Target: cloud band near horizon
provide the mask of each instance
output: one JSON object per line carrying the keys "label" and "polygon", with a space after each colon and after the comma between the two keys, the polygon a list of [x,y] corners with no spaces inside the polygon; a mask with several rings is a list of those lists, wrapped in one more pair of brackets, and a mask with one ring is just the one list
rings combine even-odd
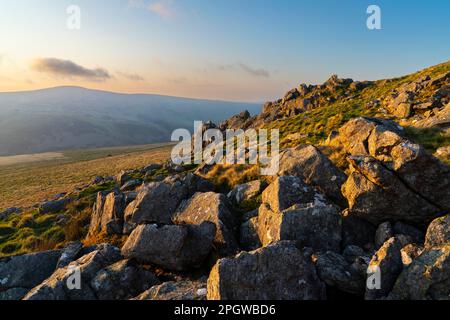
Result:
{"label": "cloud band near horizon", "polygon": [[31,69],[39,72],[44,73],[55,76],[70,78],[76,77],[95,81],[104,81],[113,77],[110,74],[106,69],[102,68],[89,69],[73,62],[73,61],[54,58],[40,58],[33,60],[31,65]]}

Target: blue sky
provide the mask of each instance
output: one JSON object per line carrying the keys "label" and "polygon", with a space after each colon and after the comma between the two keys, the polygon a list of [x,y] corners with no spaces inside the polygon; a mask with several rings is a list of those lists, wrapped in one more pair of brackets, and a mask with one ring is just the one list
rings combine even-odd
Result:
{"label": "blue sky", "polygon": [[[61,85],[75,85],[122,92],[141,92],[218,99],[256,101],[272,100],[301,83],[321,83],[332,74],[362,80],[372,80],[406,74],[450,59],[450,0],[423,1],[337,0],[137,0],[21,0],[9,1],[1,0],[0,5],[0,91],[26,90]],[[370,30],[366,28],[367,7],[372,4],[379,5],[382,15],[382,30]],[[70,30],[66,27],[67,7],[73,3],[81,8],[81,30]]]}

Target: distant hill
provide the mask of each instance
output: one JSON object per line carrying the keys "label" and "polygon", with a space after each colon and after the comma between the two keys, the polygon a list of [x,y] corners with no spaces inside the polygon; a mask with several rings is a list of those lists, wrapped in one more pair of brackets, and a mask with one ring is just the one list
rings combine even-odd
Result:
{"label": "distant hill", "polygon": [[193,99],[144,94],[123,94],[93,90],[77,87],[58,87],[55,88],[24,92],[0,93],[0,156],[73,149],[133,145],[170,141],[171,132],[177,128],[192,129],[194,120],[220,122],[246,109],[252,114],[259,113],[262,105],[256,104]]}

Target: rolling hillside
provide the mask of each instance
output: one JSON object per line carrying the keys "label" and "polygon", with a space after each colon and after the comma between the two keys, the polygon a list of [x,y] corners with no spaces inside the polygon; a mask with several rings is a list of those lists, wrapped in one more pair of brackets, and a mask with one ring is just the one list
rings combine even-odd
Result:
{"label": "rolling hillside", "polygon": [[262,107],[257,104],[202,100],[143,94],[122,94],[92,90],[76,87],[59,87],[55,88],[28,92],[0,93],[0,156],[35,153],[73,149],[136,145],[170,141],[171,132],[177,128],[193,128],[193,120],[198,120],[219,122],[246,109],[252,114],[258,113]]}

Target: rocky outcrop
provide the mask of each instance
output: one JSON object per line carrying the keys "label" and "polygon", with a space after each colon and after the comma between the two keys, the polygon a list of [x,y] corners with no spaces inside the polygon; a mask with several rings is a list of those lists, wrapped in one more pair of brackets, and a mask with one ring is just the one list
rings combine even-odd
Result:
{"label": "rocky outcrop", "polygon": [[192,196],[195,192],[202,191],[204,192],[212,190],[213,186],[210,183],[196,175],[188,174],[187,175],[170,177],[161,182],[155,182],[145,185],[139,192],[136,199],[129,204],[125,211],[125,224],[124,229],[125,233],[130,233],[136,225],[146,223],[159,223],[170,224],[175,211],[182,201]]}
{"label": "rocky outcrop", "polygon": [[191,301],[196,300],[206,300],[206,295],[207,291],[206,286],[206,282],[200,281],[195,281],[183,280],[181,281],[174,281],[166,282],[162,284],[154,286],[148,290],[138,296],[133,300],[163,300],[167,301],[174,300],[187,300]]}
{"label": "rocky outcrop", "polygon": [[238,220],[232,211],[226,195],[210,192],[207,193],[197,193],[191,198],[181,204],[174,216],[173,221],[176,224],[199,224],[206,221],[214,223],[216,227],[216,234],[214,240],[214,244],[217,248],[220,255],[225,256],[230,255],[236,252],[238,248],[236,237],[238,229]]}
{"label": "rocky outcrop", "polygon": [[297,248],[293,242],[287,242],[283,241],[249,253],[241,253],[233,258],[226,258],[219,260],[213,268],[208,279],[207,288],[207,299],[212,300],[314,300],[325,299],[325,286],[317,276],[315,268],[311,260],[311,253]]}
{"label": "rocky outcrop", "polygon": [[103,192],[99,192],[94,206],[88,233],[88,237],[103,233],[110,235],[113,234],[122,234],[123,230],[124,216],[124,212],[126,204],[126,198],[125,194],[113,192],[106,194]]}
{"label": "rocky outcrop", "polygon": [[316,187],[330,199],[341,206],[346,207],[347,203],[341,192],[342,185],[347,179],[346,175],[339,169],[315,147],[311,145],[305,145],[294,148],[285,150],[280,155],[280,159],[279,176],[298,176],[307,184]]}
{"label": "rocky outcrop", "polygon": [[280,240],[296,240],[301,242],[305,246],[309,246],[318,251],[337,251],[340,249],[341,235],[341,216],[336,207],[329,205],[323,195],[307,185],[299,177],[284,176],[276,179],[263,193],[262,198],[263,202],[259,209],[258,222],[258,234],[263,245],[267,245]]}
{"label": "rocky outcrop", "polygon": [[442,126],[446,126],[450,123],[449,112],[443,112],[444,106],[448,105],[450,98],[450,73],[448,72],[433,77],[427,76],[420,77],[418,80],[407,82],[396,88],[382,101],[383,108],[398,118],[403,119],[408,118],[414,126],[423,127]]}
{"label": "rocky outcrop", "polygon": [[205,260],[212,248],[212,244],[216,231],[215,225],[210,222],[205,222],[200,225],[170,225],[159,227],[156,225],[139,225],[131,234],[122,248],[122,254],[127,258],[133,258],[142,263],[147,263],[156,265],[171,270],[176,270],[180,271],[199,267]]}
{"label": "rocky outcrop", "polygon": [[236,130],[242,129],[244,130],[247,128],[249,121],[251,117],[250,113],[246,110],[234,116],[233,116],[219,125],[219,129],[223,131],[227,129]]}
{"label": "rocky outcrop", "polygon": [[0,258],[0,295],[2,299],[15,300],[19,300],[31,289],[39,284],[50,276],[55,270],[61,255],[61,250],[55,250],[51,251],[48,251],[5,258]]}

